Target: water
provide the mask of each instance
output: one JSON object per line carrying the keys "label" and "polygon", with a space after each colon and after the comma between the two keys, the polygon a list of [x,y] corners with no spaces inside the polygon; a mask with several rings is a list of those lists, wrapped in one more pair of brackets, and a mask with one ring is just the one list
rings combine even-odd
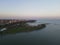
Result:
{"label": "water", "polygon": [[47,20],[40,20],[38,21],[34,24],[44,23],[48,23],[50,24],[46,26],[46,28],[39,30],[35,31],[37,30],[30,32],[22,32],[14,34],[0,35],[0,45],[60,45],[60,21],[53,20],[55,21],[49,20],[51,21]]}

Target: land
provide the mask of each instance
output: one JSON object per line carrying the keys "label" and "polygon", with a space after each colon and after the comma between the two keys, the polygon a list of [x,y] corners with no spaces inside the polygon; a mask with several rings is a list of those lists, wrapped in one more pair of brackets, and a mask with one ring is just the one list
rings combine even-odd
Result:
{"label": "land", "polygon": [[[13,34],[13,33],[18,33],[18,32],[30,32],[31,31],[42,29],[46,27],[46,25],[45,24],[40,24],[36,26],[31,26],[29,24],[27,24],[29,21],[30,23],[34,23],[36,20],[23,20],[23,21],[20,21],[20,20],[19,21],[14,20],[14,21],[11,21],[12,20],[8,21],[8,23],[5,23],[3,25],[0,25],[0,34]],[[3,21],[4,22],[4,21]],[[10,22],[10,23],[9,22]]]}

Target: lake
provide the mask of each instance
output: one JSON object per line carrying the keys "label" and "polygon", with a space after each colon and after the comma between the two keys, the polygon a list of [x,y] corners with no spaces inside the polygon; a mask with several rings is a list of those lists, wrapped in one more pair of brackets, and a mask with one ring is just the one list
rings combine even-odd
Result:
{"label": "lake", "polygon": [[48,23],[49,23],[44,29],[32,31],[30,32],[22,32],[14,34],[12,34],[0,35],[0,45],[60,45],[60,21],[58,20],[39,20],[35,23],[34,24]]}

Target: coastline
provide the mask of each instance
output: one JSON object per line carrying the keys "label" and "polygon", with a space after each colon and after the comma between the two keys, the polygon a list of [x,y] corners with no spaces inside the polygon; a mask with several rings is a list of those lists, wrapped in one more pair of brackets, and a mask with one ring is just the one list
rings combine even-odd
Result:
{"label": "coastline", "polygon": [[[27,24],[27,22],[34,23],[36,21],[30,20],[29,21],[25,21],[17,23],[9,24],[2,26],[3,27],[1,31],[0,30],[0,34],[11,34],[21,32],[27,32],[37,30],[42,29],[46,27],[46,24],[40,24],[36,26],[31,26]],[[6,30],[3,30],[4,29]]]}

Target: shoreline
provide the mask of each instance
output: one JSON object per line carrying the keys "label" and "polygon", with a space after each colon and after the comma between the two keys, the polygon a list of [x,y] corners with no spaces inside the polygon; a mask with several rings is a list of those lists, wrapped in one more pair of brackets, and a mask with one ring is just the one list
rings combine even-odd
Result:
{"label": "shoreline", "polygon": [[29,26],[23,27],[19,27],[8,29],[4,31],[0,32],[0,34],[11,34],[21,32],[28,32],[38,30],[45,28],[47,26],[45,24],[41,24],[37,26]]}
{"label": "shoreline", "polygon": [[46,24],[40,24],[36,26],[29,26],[31,25],[27,24],[28,22],[33,23],[37,20],[28,20],[30,21],[25,21],[13,23],[0,26],[0,28],[3,28],[0,30],[0,34],[8,34],[21,32],[27,32],[37,30],[42,29],[46,27]]}

